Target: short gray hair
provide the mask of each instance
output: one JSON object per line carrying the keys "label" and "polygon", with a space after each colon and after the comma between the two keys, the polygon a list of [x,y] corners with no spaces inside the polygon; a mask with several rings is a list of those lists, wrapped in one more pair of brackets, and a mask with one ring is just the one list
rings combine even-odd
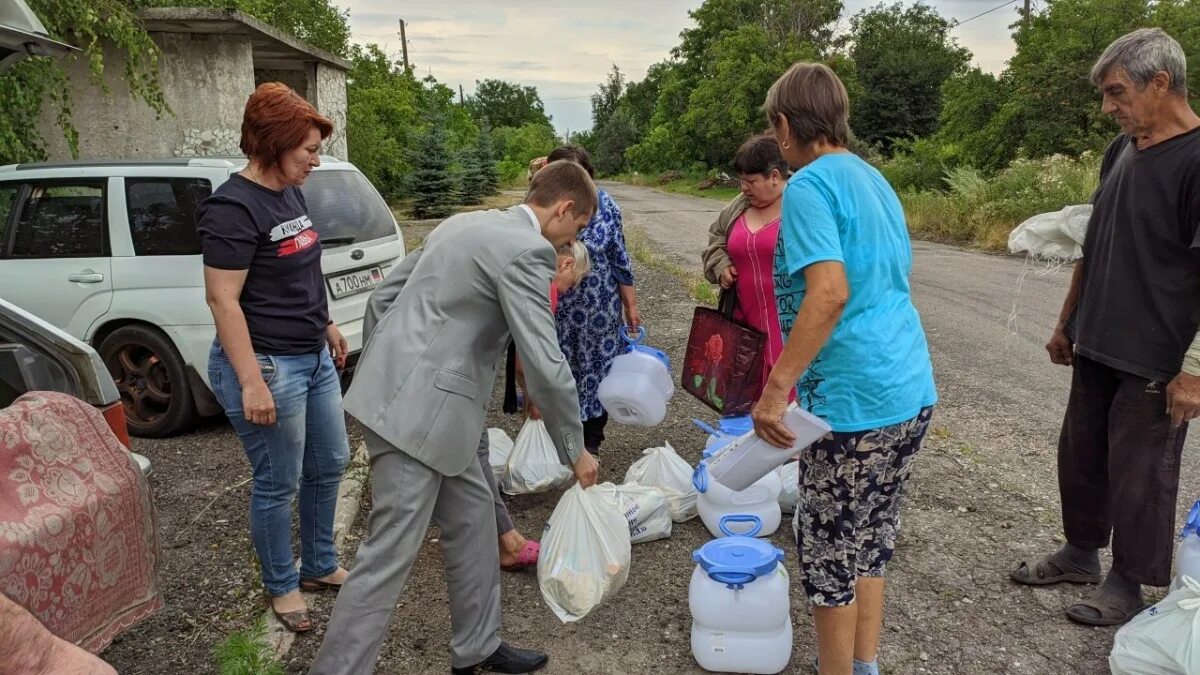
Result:
{"label": "short gray hair", "polygon": [[1090,82],[1100,88],[1103,79],[1115,69],[1123,69],[1139,90],[1144,89],[1159,72],[1166,72],[1170,78],[1171,91],[1181,94],[1187,93],[1187,72],[1185,52],[1177,41],[1160,28],[1139,29],[1117,39],[1107,48],[1091,70]]}

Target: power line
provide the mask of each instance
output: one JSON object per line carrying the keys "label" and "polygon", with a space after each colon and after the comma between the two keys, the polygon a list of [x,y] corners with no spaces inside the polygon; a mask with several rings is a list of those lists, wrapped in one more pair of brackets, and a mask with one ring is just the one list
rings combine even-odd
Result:
{"label": "power line", "polygon": [[962,21],[957,21],[953,24],[955,28],[958,27],[989,14],[1014,4],[1021,0],[1009,0],[1009,1],[981,13],[977,15]]}

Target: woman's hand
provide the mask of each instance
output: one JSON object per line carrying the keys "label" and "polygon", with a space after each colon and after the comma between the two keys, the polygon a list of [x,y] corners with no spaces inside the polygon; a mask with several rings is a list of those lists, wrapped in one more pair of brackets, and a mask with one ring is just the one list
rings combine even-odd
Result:
{"label": "woman's hand", "polygon": [[331,322],[326,329],[326,337],[329,347],[331,355],[336,365],[339,370],[344,369],[348,356],[348,343],[336,325]]}
{"label": "woman's hand", "polygon": [[641,325],[640,313],[637,303],[632,303],[634,304],[625,307],[624,309],[626,324],[631,327],[636,328]]}
{"label": "woman's hand", "polygon": [[792,447],[795,441],[795,436],[783,422],[788,403],[789,391],[786,389],[768,384],[759,400],[752,409],[752,418],[756,434],[773,446],[783,449],[788,449]]}
{"label": "woman's hand", "polygon": [[733,287],[737,279],[737,271],[735,266],[729,265],[722,273],[720,276],[719,283],[722,288],[729,289]]}
{"label": "woman's hand", "polygon": [[268,386],[261,376],[253,381],[242,386],[243,411],[247,420],[254,424],[266,426],[274,424],[276,420],[276,410],[272,395]]}

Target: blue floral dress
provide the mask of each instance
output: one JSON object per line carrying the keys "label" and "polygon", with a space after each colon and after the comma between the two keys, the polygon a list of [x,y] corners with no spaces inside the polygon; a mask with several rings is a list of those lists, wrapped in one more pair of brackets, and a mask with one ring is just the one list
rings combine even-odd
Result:
{"label": "blue floral dress", "polygon": [[579,285],[560,296],[557,320],[560,345],[575,378],[578,390],[582,421],[588,421],[602,416],[605,412],[597,397],[598,385],[607,374],[615,357],[624,350],[619,332],[624,322],[618,285],[633,285],[633,276],[624,236],[620,208],[606,191],[599,189],[599,207],[597,213],[579,237],[590,253],[592,268]]}

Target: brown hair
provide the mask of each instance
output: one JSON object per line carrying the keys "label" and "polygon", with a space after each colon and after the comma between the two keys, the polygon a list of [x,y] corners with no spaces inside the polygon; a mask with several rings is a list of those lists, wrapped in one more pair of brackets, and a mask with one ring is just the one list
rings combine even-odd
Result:
{"label": "brown hair", "polygon": [[584,168],[575,162],[566,160],[551,161],[532,177],[524,202],[544,208],[551,207],[563,200],[574,200],[572,212],[578,216],[593,216],[597,210],[599,200],[596,187]]}
{"label": "brown hair", "polygon": [[240,146],[243,153],[266,169],[276,166],[282,155],[300,145],[311,128],[315,126],[324,140],[333,132],[333,122],[318,113],[312,105],[288,86],[278,82],[270,82],[259,85],[247,101],[242,124]]}
{"label": "brown hair", "polygon": [[795,64],[771,86],[764,103],[763,109],[772,128],[777,127],[781,115],[787,120],[792,140],[803,147],[821,140],[844,148],[852,142],[849,124],[849,98],[845,86],[835,73],[825,64],[801,62]]}
{"label": "brown hair", "polygon": [[590,160],[590,155],[586,149],[580,146],[574,145],[565,145],[553,150],[547,158],[548,162],[563,160],[572,161],[580,165],[587,171],[588,175],[594,179],[595,175],[593,166]]}
{"label": "brown hair", "polygon": [[752,137],[742,144],[736,152],[733,159],[733,168],[742,175],[759,174],[768,177],[773,170],[778,170],[782,176],[787,178],[789,166],[781,155],[777,140],[771,135],[762,134]]}

